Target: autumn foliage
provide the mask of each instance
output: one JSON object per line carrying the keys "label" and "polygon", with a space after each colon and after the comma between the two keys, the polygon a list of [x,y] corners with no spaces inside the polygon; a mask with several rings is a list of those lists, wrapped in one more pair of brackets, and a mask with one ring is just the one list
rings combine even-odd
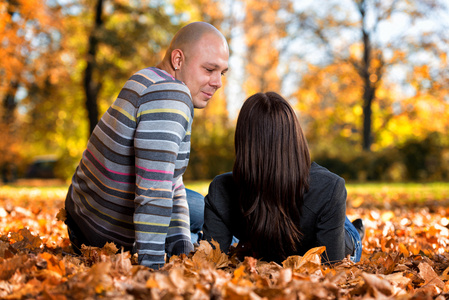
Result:
{"label": "autumn foliage", "polygon": [[280,265],[273,262],[264,262],[248,256],[241,262],[234,256],[225,254],[206,242],[201,242],[189,256],[173,256],[161,270],[155,271],[136,264],[136,258],[128,252],[122,252],[111,243],[102,248],[83,247],[81,257],[71,251],[63,218],[64,191],[45,194],[38,189],[30,189],[21,193],[13,192],[0,193],[0,299],[91,299],[95,298],[146,299],[302,299],[320,298],[335,299],[357,298],[362,299],[378,298],[419,299],[443,299],[449,295],[449,256],[447,252],[449,245],[449,210],[441,201],[437,202],[431,196],[421,200],[407,199],[407,195],[379,193],[375,197],[357,192],[350,193],[348,201],[348,216],[352,219],[360,215],[366,222],[366,235],[363,242],[364,250],[361,262],[356,264],[347,259],[332,266],[321,265],[320,254],[325,255],[325,247],[313,248],[303,256],[291,256]]}

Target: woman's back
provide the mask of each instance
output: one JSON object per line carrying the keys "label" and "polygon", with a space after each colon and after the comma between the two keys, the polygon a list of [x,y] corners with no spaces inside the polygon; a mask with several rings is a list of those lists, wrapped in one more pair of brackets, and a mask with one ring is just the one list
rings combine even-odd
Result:
{"label": "woman's back", "polygon": [[[341,260],[345,255],[345,235],[344,228],[346,205],[346,190],[343,178],[312,162],[309,177],[309,190],[304,195],[303,204],[300,210],[300,217],[297,225],[301,233],[301,237],[296,253],[287,253],[287,256],[296,254],[302,255],[311,248],[323,245],[327,248],[325,259],[330,261]],[[216,177],[210,185],[209,192],[205,199],[205,222],[203,228],[205,240],[216,240],[224,252],[228,251],[233,235],[245,244],[249,239],[245,222],[239,205],[238,198],[239,191],[231,173],[226,173]]]}

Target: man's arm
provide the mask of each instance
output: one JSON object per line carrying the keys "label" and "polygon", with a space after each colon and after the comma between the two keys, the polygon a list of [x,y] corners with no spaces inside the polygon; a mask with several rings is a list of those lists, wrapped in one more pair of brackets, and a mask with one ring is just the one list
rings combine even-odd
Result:
{"label": "man's arm", "polygon": [[182,240],[190,242],[189,229],[188,209],[186,200],[178,197],[174,200],[175,179],[182,176],[176,170],[176,164],[180,147],[186,135],[191,123],[191,109],[186,103],[187,94],[177,91],[159,91],[143,95],[142,104],[138,111],[137,118],[138,123],[134,140],[136,175],[136,191],[134,221],[136,236],[136,245],[139,263],[156,269],[163,265],[165,261],[166,238],[173,215],[174,209],[174,201],[176,201],[176,207],[181,207],[184,200],[187,213],[186,218],[181,218],[184,222],[179,222],[178,226],[172,226],[174,232],[180,232],[175,240],[168,241],[173,244],[177,240]]}

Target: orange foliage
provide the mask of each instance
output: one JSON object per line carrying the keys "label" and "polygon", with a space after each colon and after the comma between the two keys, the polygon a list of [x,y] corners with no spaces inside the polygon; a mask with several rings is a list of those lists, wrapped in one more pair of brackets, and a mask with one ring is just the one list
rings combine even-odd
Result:
{"label": "orange foliage", "polygon": [[[39,52],[43,50],[38,48],[42,45],[36,46],[36,37],[41,33],[49,33],[51,29],[59,27],[59,17],[51,13],[48,6],[41,0],[21,0],[19,1],[8,1],[0,3],[0,41],[2,45],[0,48],[0,68],[3,69],[2,80],[0,83],[0,92],[2,92],[7,88],[11,81],[19,81],[29,61],[32,52]],[[33,68],[38,68],[39,61]]]}
{"label": "orange foliage", "polygon": [[247,50],[246,57],[246,69],[247,77],[244,88],[248,96],[257,92],[280,91],[281,87],[280,77],[278,71],[280,51],[278,50],[280,41],[286,34],[286,25],[279,15],[279,10],[282,8],[286,10],[291,10],[291,3],[287,2],[263,0],[265,1],[255,0],[247,0],[245,3],[246,15],[243,21],[243,26],[245,34],[245,41]]}
{"label": "orange foliage", "polygon": [[447,227],[449,214],[446,203],[436,203],[429,199],[427,203],[416,203],[402,195],[382,195],[383,203],[373,199],[368,195],[350,194],[348,198],[348,217],[362,216],[367,228],[363,243],[364,249],[361,262],[356,264],[347,259],[331,266],[321,265],[320,254],[325,255],[325,247],[313,248],[303,256],[291,256],[280,265],[273,262],[265,262],[248,256],[241,262],[234,256],[229,257],[220,251],[216,243],[203,242],[188,256],[173,256],[159,272],[136,264],[136,257],[120,251],[111,243],[102,248],[83,247],[83,255],[79,256],[73,254],[70,249],[62,213],[55,217],[65,201],[63,195],[44,196],[36,191],[19,195],[2,195],[0,199],[0,229],[0,295],[1,299],[38,298],[65,299],[70,298],[141,298],[150,297],[154,299],[209,299],[213,297],[229,299],[262,299],[319,298],[346,299],[355,297],[366,298],[414,299],[422,297],[446,297],[449,292],[449,231]]}

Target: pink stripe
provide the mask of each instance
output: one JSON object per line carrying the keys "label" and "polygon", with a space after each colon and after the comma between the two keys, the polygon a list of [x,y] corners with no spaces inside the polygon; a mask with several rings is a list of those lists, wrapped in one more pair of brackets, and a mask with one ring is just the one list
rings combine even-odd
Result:
{"label": "pink stripe", "polygon": [[176,187],[174,188],[177,189],[183,185],[183,183],[182,183]]}
{"label": "pink stripe", "polygon": [[133,173],[123,173],[115,171],[112,170],[105,167],[95,156],[88,148],[87,150],[101,166],[110,172],[113,173],[121,175],[130,176],[135,176],[135,174]]}
{"label": "pink stripe", "polygon": [[169,174],[174,174],[174,172],[168,171],[159,170],[149,169],[143,168],[145,167],[136,166],[137,168],[150,172],[158,173]]}
{"label": "pink stripe", "polygon": [[154,71],[150,69],[150,71],[157,75],[159,78],[164,79],[163,77],[162,77]]}
{"label": "pink stripe", "polygon": [[[89,158],[86,157],[86,158],[98,172],[108,179],[114,182],[126,184],[134,184],[133,182],[129,183],[131,182],[122,182],[115,180],[112,179],[108,177],[104,174],[98,170],[98,169]],[[104,183],[99,179],[101,178],[97,178],[103,185]],[[94,173],[93,175],[96,177]]]}

